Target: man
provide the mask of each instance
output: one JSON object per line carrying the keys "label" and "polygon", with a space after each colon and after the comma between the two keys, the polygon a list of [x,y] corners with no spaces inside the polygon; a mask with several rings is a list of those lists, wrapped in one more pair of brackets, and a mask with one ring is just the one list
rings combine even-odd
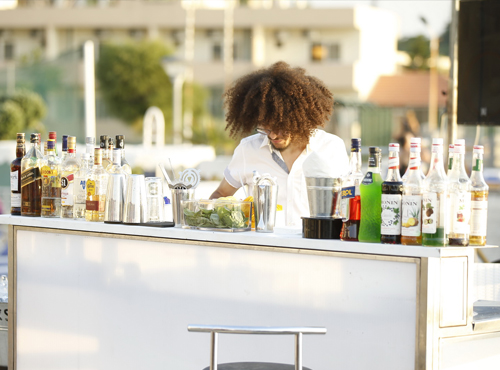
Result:
{"label": "man", "polygon": [[313,150],[324,158],[337,164],[342,174],[348,171],[348,159],[344,142],[338,137],[318,129],[329,121],[333,108],[333,95],[318,79],[305,75],[305,70],[301,68],[291,68],[286,62],[277,62],[268,68],[259,70],[242,77],[224,94],[227,126],[231,137],[244,136],[257,130],[257,134],[244,138],[235,150],[231,161],[224,173],[224,178],[215,192],[211,195],[211,199],[233,195],[242,184],[252,185],[253,171],[258,171],[261,175],[267,172],[278,179],[278,203],[283,206],[283,214],[277,217],[276,226],[288,225],[298,227],[302,225],[301,216],[309,216],[309,211],[306,186],[302,168],[303,162]]}

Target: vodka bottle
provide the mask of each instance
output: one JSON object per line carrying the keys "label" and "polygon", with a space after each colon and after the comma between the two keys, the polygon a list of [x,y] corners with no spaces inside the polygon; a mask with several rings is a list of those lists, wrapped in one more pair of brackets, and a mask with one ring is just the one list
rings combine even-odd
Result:
{"label": "vodka bottle", "polygon": [[11,215],[21,215],[21,163],[22,159],[25,155],[25,133],[17,133],[16,142],[16,158],[12,162],[10,168],[11,199]]}
{"label": "vodka bottle", "polygon": [[460,246],[469,246],[471,201],[471,182],[465,170],[464,162],[465,156],[465,140],[456,140],[454,145],[453,166],[451,171],[448,176],[449,182],[448,187],[450,203],[448,210],[450,217],[449,241],[449,245]]}
{"label": "vodka bottle", "polygon": [[61,156],[61,160],[63,163],[67,155],[68,151],[68,135],[63,135],[62,138],[62,149]]}
{"label": "vodka bottle", "polygon": [[403,184],[402,209],[402,215],[401,244],[406,245],[422,245],[422,240],[421,230],[422,220],[421,214],[422,208],[422,197],[423,183],[422,174],[420,168],[420,156],[421,148],[419,142],[411,143],[410,154],[410,159],[407,173],[407,177]]}
{"label": "vodka bottle", "polygon": [[94,149],[96,145],[95,138],[93,137],[86,137],[86,152],[89,156],[89,168],[92,168],[94,160]]}
{"label": "vodka bottle", "polygon": [[363,179],[363,174],[361,170],[362,161],[361,156],[361,139],[357,138],[353,138],[351,141],[351,147],[350,170],[343,182],[342,195],[342,211],[343,224],[341,234],[341,239],[345,241],[358,241],[358,237],[361,215],[361,199],[359,187]]}
{"label": "vodka bottle", "polygon": [[30,141],[31,147],[21,161],[21,216],[34,216],[39,217],[41,214],[41,193],[42,189],[41,172],[41,168],[44,163],[42,154],[39,149],[38,146],[40,135],[35,133],[30,135]]}
{"label": "vodka bottle", "polygon": [[422,244],[425,246],[435,246],[442,247],[448,245],[448,239],[447,235],[448,229],[448,215],[447,211],[448,195],[448,182],[444,167],[443,158],[443,139],[439,138],[434,138],[432,144],[432,153],[430,167],[428,174],[423,183],[422,208]]}
{"label": "vodka bottle", "polygon": [[401,240],[401,205],[403,185],[399,169],[399,144],[395,143],[391,143],[389,146],[389,160],[388,167],[389,167],[386,179],[382,184],[381,207],[381,242],[388,244],[400,244]]}
{"label": "vodka bottle", "polygon": [[469,242],[470,245],[477,245],[482,246],[486,245],[487,217],[488,194],[489,188],[484,179],[483,174],[483,156],[484,150],[482,145],[475,145],[473,151],[471,182],[472,188],[471,215],[471,219],[470,223],[471,227]]}
{"label": "vodka bottle", "polygon": [[108,175],[102,165],[102,151],[100,148],[96,148],[94,154],[94,164],[87,177],[86,186],[87,190],[86,205],[86,212],[85,217],[87,221],[104,221],[105,199],[107,188]]}
{"label": "vodka bottle", "polygon": [[85,219],[86,205],[86,183],[87,179],[90,169],[90,157],[88,153],[81,153],[80,167],[75,177],[74,184],[74,211],[73,209],[75,219]]}
{"label": "vodka bottle", "polygon": [[70,135],[67,139],[67,154],[61,166],[62,175],[61,180],[61,194],[62,216],[64,218],[74,218],[74,204],[75,178],[80,168],[79,162],[76,157],[76,137]]}
{"label": "vodka bottle", "polygon": [[121,163],[124,172],[130,175],[132,173],[131,168],[125,157],[125,144],[124,139],[125,139],[124,135],[116,135],[115,145],[117,149],[118,148],[121,149],[122,156]]}
{"label": "vodka bottle", "polygon": [[360,242],[380,243],[381,219],[381,207],[382,179],[380,173],[381,151],[379,147],[369,147],[369,154],[368,170],[360,186],[361,204],[361,217],[360,228],[358,238]]}
{"label": "vodka bottle", "polygon": [[55,141],[49,138],[48,143],[48,152],[44,159],[44,164],[41,169],[42,183],[42,196],[41,200],[42,204],[41,217],[61,217],[61,162],[59,157],[55,153]]}

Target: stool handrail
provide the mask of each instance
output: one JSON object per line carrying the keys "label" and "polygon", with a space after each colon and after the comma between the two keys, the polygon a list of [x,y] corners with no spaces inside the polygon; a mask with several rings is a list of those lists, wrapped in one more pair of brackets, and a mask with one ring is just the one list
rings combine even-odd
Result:
{"label": "stool handrail", "polygon": [[205,325],[191,324],[186,328],[191,332],[210,332],[230,334],[270,334],[283,335],[310,334],[326,334],[327,331],[325,327],[280,327],[240,326],[218,325]]}

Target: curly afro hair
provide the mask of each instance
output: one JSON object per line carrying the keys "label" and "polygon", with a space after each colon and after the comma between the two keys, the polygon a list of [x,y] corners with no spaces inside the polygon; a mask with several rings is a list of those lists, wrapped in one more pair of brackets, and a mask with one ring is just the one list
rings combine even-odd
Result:
{"label": "curly afro hair", "polygon": [[232,87],[226,91],[224,95],[225,101],[224,105],[227,111],[226,118],[227,123],[226,128],[233,138],[250,134],[259,126],[263,126],[275,132],[287,132],[295,142],[307,144],[312,133],[317,127],[323,127],[330,118],[333,110],[333,95],[319,79],[305,75],[305,70],[301,68],[292,68],[287,63],[280,61],[266,68],[253,72],[238,79]]}

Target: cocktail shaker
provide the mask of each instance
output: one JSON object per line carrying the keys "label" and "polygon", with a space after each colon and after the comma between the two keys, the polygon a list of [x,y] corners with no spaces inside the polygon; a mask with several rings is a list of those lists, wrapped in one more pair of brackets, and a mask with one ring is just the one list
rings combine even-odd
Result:
{"label": "cocktail shaker", "polygon": [[274,231],[276,216],[278,189],[277,179],[265,173],[263,176],[253,178],[255,182],[254,191],[255,219],[256,231],[270,233]]}
{"label": "cocktail shaker", "polygon": [[105,204],[104,222],[115,223],[119,223],[123,222],[124,206],[125,202],[126,184],[126,178],[124,174],[110,174],[108,180],[107,190]]}
{"label": "cocktail shaker", "polygon": [[128,176],[126,188],[126,192],[123,222],[126,223],[144,223],[146,219],[146,202],[145,179],[144,175],[133,174]]}

